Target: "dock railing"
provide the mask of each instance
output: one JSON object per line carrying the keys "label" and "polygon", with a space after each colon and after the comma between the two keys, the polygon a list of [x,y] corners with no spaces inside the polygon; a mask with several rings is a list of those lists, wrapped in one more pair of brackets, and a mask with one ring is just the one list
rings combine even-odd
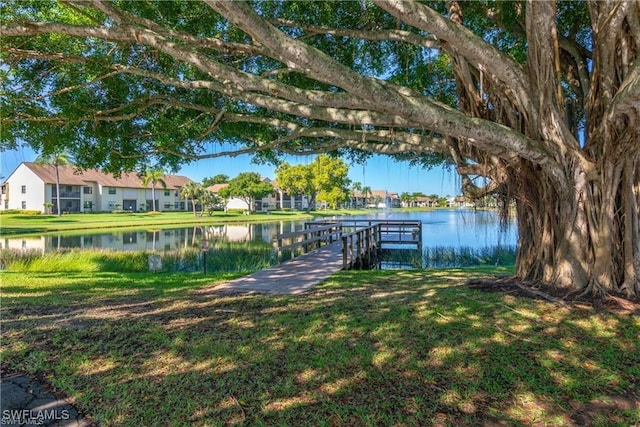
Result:
{"label": "dock railing", "polygon": [[281,260],[283,251],[290,251],[291,258],[295,257],[295,253],[301,250],[301,253],[306,253],[322,246],[328,244],[338,241],[342,235],[342,226],[337,223],[331,223],[301,230],[277,235],[274,245],[278,252],[278,259]]}
{"label": "dock railing", "polygon": [[359,265],[371,265],[372,260],[376,258],[380,240],[380,224],[375,224],[362,228],[360,228],[352,232],[342,235],[342,239],[343,269],[349,269]]}
{"label": "dock railing", "polygon": [[421,221],[415,220],[397,220],[375,219],[345,219],[337,221],[322,221],[306,222],[304,227],[308,228],[333,224],[341,224],[344,233],[349,232],[374,225],[380,225],[379,231],[380,235],[378,240],[380,244],[407,245],[413,246],[420,251],[422,247],[422,225]]}
{"label": "dock railing", "polygon": [[422,246],[422,225],[420,221],[412,221],[367,219],[363,220],[317,221],[305,223],[302,230],[277,235],[274,244],[278,254],[278,260],[282,261],[284,252],[288,251],[292,260],[296,255],[307,253],[328,244],[341,241],[342,245],[343,268],[347,269],[371,265],[377,258],[385,243],[389,249],[403,249],[408,246],[420,250]]}

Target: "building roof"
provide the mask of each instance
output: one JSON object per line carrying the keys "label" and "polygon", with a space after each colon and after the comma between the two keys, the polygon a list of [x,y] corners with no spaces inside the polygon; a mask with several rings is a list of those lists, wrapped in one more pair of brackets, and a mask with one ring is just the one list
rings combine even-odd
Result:
{"label": "building roof", "polygon": [[433,201],[430,197],[426,196],[417,196],[415,199],[416,202],[431,202]]}
{"label": "building roof", "polygon": [[[131,173],[124,173],[117,179],[113,174],[100,171],[96,169],[78,170],[73,166],[69,165],[62,165],[58,167],[61,185],[86,185],[94,182],[106,187],[135,188],[151,188],[151,184],[144,186],[141,179],[137,174]],[[55,167],[51,165],[26,162],[23,164],[32,171],[43,181],[48,184],[56,184],[56,178]],[[176,189],[180,188],[192,180],[184,176],[176,175],[165,175],[163,178],[167,189]]]}
{"label": "building roof", "polygon": [[223,188],[227,187],[230,184],[226,183],[217,183],[219,184],[215,184],[208,187],[206,189],[216,194]]}
{"label": "building roof", "polygon": [[[398,194],[394,192],[389,192],[386,190],[372,190],[368,195],[368,197],[379,197],[383,199],[387,198],[391,199],[395,199],[399,198]],[[356,191],[352,193],[354,197],[364,197],[364,193],[360,191]]]}

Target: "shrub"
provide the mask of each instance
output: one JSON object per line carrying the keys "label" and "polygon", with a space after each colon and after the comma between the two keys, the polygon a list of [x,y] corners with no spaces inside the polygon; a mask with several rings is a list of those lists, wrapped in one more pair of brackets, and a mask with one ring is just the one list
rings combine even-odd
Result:
{"label": "shrub", "polygon": [[237,208],[231,208],[227,210],[228,215],[229,214],[242,214],[246,211],[245,209]]}
{"label": "shrub", "polygon": [[0,249],[0,269],[7,269],[17,262],[27,263],[39,258],[43,255],[42,251],[38,249],[12,249],[9,248],[5,249]]}
{"label": "shrub", "polygon": [[19,213],[23,215],[33,216],[37,215],[41,215],[43,213],[39,210],[20,210]]}

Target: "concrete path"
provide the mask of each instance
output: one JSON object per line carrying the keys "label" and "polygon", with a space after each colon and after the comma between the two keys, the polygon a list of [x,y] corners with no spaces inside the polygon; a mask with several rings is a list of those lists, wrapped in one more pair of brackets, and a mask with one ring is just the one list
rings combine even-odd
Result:
{"label": "concrete path", "polygon": [[26,375],[13,373],[8,375],[3,372],[0,382],[0,425],[5,426],[16,426],[35,425],[52,427],[56,426],[63,427],[87,427],[95,425],[82,417],[78,412],[67,400],[54,396],[41,382]]}
{"label": "concrete path", "polygon": [[298,294],[308,291],[333,274],[341,270],[343,266],[342,253],[342,242],[336,242],[299,256],[290,261],[286,261],[278,265],[219,285],[213,288],[213,292],[228,294],[257,292],[262,293],[287,294]]}

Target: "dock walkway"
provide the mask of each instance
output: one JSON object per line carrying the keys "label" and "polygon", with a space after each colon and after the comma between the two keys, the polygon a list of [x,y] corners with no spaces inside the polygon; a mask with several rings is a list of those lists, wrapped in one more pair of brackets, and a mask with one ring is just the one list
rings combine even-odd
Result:
{"label": "dock walkway", "polygon": [[[414,247],[421,250],[422,243],[421,232],[421,223],[414,221],[397,221],[351,220],[353,221],[305,223],[305,229],[279,235],[276,239],[275,245],[278,251],[279,260],[285,250],[293,258],[275,266],[219,285],[214,288],[215,292],[228,294],[256,292],[260,293],[299,294],[307,291],[340,270],[354,268],[368,268],[376,259],[383,244],[388,244]],[[304,252],[296,256],[298,251]]]}
{"label": "dock walkway", "polygon": [[288,294],[299,294],[310,290],[318,284],[343,268],[342,242],[335,242],[272,267],[219,285],[214,288],[216,292],[229,294],[254,292],[259,293]]}

